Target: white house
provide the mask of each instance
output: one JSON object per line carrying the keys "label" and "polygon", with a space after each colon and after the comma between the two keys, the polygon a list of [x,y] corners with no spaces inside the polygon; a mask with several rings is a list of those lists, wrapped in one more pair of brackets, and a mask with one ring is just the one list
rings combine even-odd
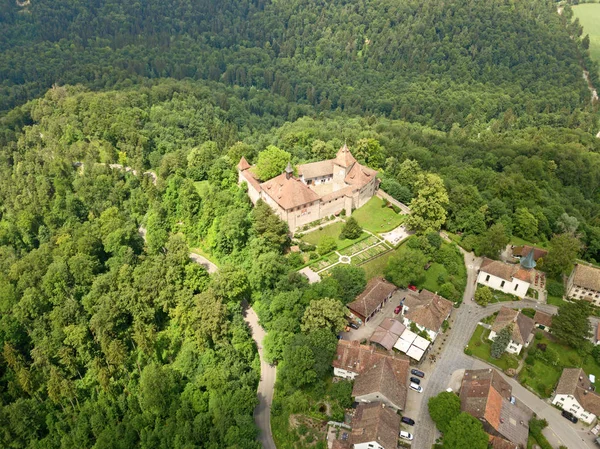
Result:
{"label": "white house", "polygon": [[524,298],[530,286],[532,275],[535,271],[531,269],[525,269],[519,264],[510,264],[485,258],[484,259],[480,269],[477,280],[478,283],[503,292],[514,295],[520,298]]}
{"label": "white house", "polygon": [[511,339],[505,351],[514,354],[519,354],[524,346],[528,346],[532,336],[532,331],[535,325],[534,320],[526,316],[519,311],[511,309],[503,306],[499,311],[497,317],[492,325],[490,334],[488,338],[493,341],[499,332],[507,326],[512,326],[512,332]]}
{"label": "white house", "polygon": [[579,368],[565,368],[562,374],[556,389],[556,393],[552,401],[552,405],[556,405],[562,409],[570,412],[576,417],[587,424],[591,424],[600,413],[600,397],[593,389],[590,381],[583,370]]}
{"label": "white house", "polygon": [[409,327],[413,322],[420,331],[426,331],[431,342],[435,341],[443,322],[448,319],[453,308],[453,303],[446,299],[425,289],[418,293],[410,292],[404,300],[404,306],[402,310],[404,325]]}

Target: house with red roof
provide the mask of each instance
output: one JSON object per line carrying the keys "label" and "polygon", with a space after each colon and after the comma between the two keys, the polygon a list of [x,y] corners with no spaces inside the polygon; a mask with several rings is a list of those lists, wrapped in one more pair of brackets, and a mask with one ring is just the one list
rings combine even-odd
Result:
{"label": "house with red roof", "polygon": [[524,298],[532,282],[532,278],[535,274],[535,270],[528,264],[529,258],[522,259],[520,264],[510,264],[500,261],[484,258],[477,279],[478,283],[503,292],[509,294],[514,295],[520,298]]}
{"label": "house with red roof", "polygon": [[283,173],[269,180],[259,180],[246,159],[242,157],[237,167],[239,184],[246,183],[249,197],[254,204],[260,199],[266,202],[282,220],[288,223],[289,228],[292,232],[304,225],[325,217],[338,214],[343,210],[349,215],[353,209],[359,208],[375,195],[378,188],[377,172],[357,162],[346,145],[344,144],[337,153],[334,159],[298,165],[297,170],[298,176],[294,176],[294,168],[289,164]]}

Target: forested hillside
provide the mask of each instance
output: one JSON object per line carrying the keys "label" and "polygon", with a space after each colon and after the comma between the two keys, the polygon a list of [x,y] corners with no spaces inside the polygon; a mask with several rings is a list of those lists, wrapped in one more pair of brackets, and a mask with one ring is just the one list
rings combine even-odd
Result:
{"label": "forested hillside", "polygon": [[96,89],[126,86],[151,78],[167,77],[211,80],[237,86],[250,93],[255,89],[266,89],[292,102],[314,106],[319,111],[337,110],[352,114],[375,113],[447,130],[454,124],[488,123],[491,119],[509,115],[518,127],[543,124],[592,129],[593,117],[581,112],[589,109],[589,93],[581,76],[577,42],[567,37],[577,32],[556,14],[554,2],[543,0],[516,2],[506,0],[441,2],[434,0],[397,2],[388,0],[314,2],[303,0],[285,2],[212,0],[183,0],[131,2],[112,0],[90,2],[37,0],[21,7],[13,0],[0,1],[0,112],[41,94],[54,83],[82,83]]}
{"label": "forested hillside", "polygon": [[[338,331],[345,323],[343,306],[367,284],[362,268],[338,267],[322,282],[310,285],[296,271],[304,261],[290,252],[288,229],[263,203],[253,207],[237,178],[236,165],[243,155],[252,163],[265,148],[287,151],[293,164],[330,158],[345,141],[359,161],[379,171],[384,190],[407,204],[416,196],[419,174],[432,175],[448,198],[442,222],[446,232],[461,234],[461,245],[486,255],[486,243],[515,237],[543,244],[565,231],[583,245],[573,251],[588,261],[600,261],[600,144],[597,114],[581,71],[592,63],[582,44],[580,25],[571,22],[568,7],[560,17],[551,1],[406,0],[320,1],[147,0],[138,2],[62,0],[0,1],[0,446],[11,448],[144,448],[258,449],[252,416],[260,374],[258,354],[242,317],[243,300],[251,302],[268,334],[264,346],[269,361],[278,362],[277,395],[272,409],[275,435],[296,449],[298,440],[286,432],[289,414],[307,412],[311,403],[328,396],[333,418],[343,419],[343,408],[351,404],[349,384],[327,382]],[[188,258],[190,250],[205,252],[220,268],[212,276]],[[108,168],[110,162],[156,172],[158,179]]]}

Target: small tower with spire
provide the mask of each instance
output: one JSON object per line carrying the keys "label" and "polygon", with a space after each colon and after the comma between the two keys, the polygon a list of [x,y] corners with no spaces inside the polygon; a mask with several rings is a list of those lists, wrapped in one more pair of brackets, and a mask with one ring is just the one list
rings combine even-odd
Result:
{"label": "small tower with spire", "polygon": [[286,177],[286,179],[290,179],[293,175],[293,168],[290,162],[288,160],[288,163],[285,169]]}
{"label": "small tower with spire", "polygon": [[536,264],[534,257],[534,249],[532,248],[526,256],[521,258],[520,263],[521,266],[525,269],[530,270],[534,268],[535,268]]}

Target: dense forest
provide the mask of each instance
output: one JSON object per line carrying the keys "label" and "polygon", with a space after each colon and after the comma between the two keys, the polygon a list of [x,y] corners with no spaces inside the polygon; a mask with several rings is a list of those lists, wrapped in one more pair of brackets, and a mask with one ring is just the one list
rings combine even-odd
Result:
{"label": "dense forest", "polygon": [[[568,7],[560,17],[553,2],[472,1],[396,3],[388,0],[312,2],[218,1],[31,1],[0,0],[0,429],[0,446],[12,448],[258,448],[252,415],[260,373],[258,355],[242,316],[244,301],[251,302],[268,334],[264,346],[269,361],[279,364],[277,392],[273,407],[274,432],[286,425],[289,414],[306,411],[311,398],[329,397],[334,418],[351,402],[349,384],[327,382],[344,306],[367,284],[362,268],[340,267],[320,283],[310,285],[295,271],[302,262],[289,251],[288,228],[263,203],[253,207],[237,180],[236,165],[242,156],[253,162],[270,145],[288,152],[293,164],[330,158],[345,141],[360,162],[379,170],[383,189],[402,202],[414,200],[419,173],[438,175],[447,194],[444,229],[462,236],[461,245],[481,253],[494,232],[543,243],[568,230],[581,240],[580,258],[600,262],[600,145],[597,112],[580,72],[593,66]],[[187,257],[198,247],[220,266],[213,276]],[[108,169],[108,162],[156,172],[157,178]]]}
{"label": "dense forest", "polygon": [[514,126],[547,125],[594,129],[594,117],[589,114],[589,93],[581,74],[580,59],[583,51],[576,38],[581,32],[578,23],[570,24],[570,15],[557,16],[554,2],[547,0],[520,2],[501,0],[478,2],[467,0],[448,2],[410,0],[400,3],[387,0],[314,2],[306,0],[284,2],[215,0],[186,0],[127,2],[108,0],[91,2],[38,0],[30,3],[0,0],[0,112],[40,95],[53,84],[84,84],[95,89],[119,88],[150,79],[165,77],[211,80],[237,87],[247,94],[264,89],[297,104],[314,106],[318,111],[336,110],[352,114],[376,114],[448,130],[455,124],[486,123],[505,114],[513,118]]}

